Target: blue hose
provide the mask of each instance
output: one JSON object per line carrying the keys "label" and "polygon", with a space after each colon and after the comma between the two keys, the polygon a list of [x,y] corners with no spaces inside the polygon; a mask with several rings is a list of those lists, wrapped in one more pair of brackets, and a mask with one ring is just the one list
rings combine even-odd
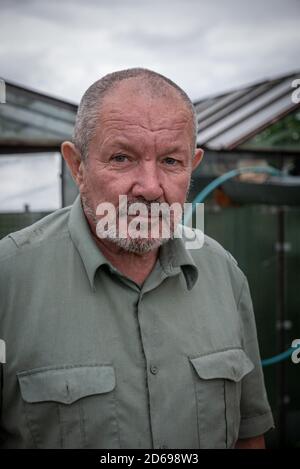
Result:
{"label": "blue hose", "polygon": [[[223,183],[228,180],[242,173],[265,173],[269,174],[273,176],[281,176],[284,174],[279,170],[272,167],[244,167],[236,169],[229,171],[222,175],[218,177],[211,182],[201,191],[198,194],[195,198],[192,203],[192,208],[185,217],[186,224],[190,219],[196,207],[196,203],[202,203],[210,193]],[[275,364],[287,359],[291,356],[295,348],[289,348],[288,350],[272,357],[261,361],[262,366],[267,366]]]}
{"label": "blue hose", "polygon": [[286,351],[267,359],[263,359],[262,362],[261,360],[262,366],[267,366],[275,364],[280,362],[289,358],[296,349],[300,348],[300,343],[297,347],[293,348],[292,347],[290,348]]}
{"label": "blue hose", "polygon": [[202,203],[210,193],[223,183],[228,180],[242,173],[265,173],[269,174],[273,176],[278,176],[283,175],[281,171],[275,168],[271,167],[261,167],[257,166],[255,167],[245,167],[239,168],[229,171],[222,175],[218,177],[211,182],[201,191],[198,194],[195,198],[192,203],[192,210],[189,211],[185,217],[185,221],[188,222],[190,219],[195,209],[197,203]]}

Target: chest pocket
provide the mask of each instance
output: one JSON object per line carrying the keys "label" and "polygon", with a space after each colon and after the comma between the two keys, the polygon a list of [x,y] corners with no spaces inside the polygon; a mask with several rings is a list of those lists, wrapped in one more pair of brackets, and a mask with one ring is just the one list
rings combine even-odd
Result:
{"label": "chest pocket", "polygon": [[105,448],[110,447],[119,448],[119,438],[116,418],[114,390],[116,383],[114,367],[110,365],[97,365],[93,366],[56,367],[43,368],[17,373],[24,409],[26,421],[36,448],[81,448],[88,447]]}
{"label": "chest pocket", "polygon": [[240,422],[240,407],[242,378],[254,369],[254,365],[243,350],[236,348],[212,353],[207,355],[189,359],[195,371],[195,386],[197,406],[199,438],[199,444],[200,448],[230,448],[234,447],[238,437]]}

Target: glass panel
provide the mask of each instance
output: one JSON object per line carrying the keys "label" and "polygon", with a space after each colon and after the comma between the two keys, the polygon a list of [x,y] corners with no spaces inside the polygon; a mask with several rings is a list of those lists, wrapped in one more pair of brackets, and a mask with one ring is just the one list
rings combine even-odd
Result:
{"label": "glass panel", "polygon": [[297,110],[289,114],[272,125],[245,142],[238,148],[249,149],[281,149],[286,150],[291,149],[296,150],[300,150],[300,109]]}
{"label": "glass panel", "polygon": [[[219,121],[199,134],[199,144],[209,142],[212,146],[214,138],[218,142],[218,146],[223,147],[223,136],[225,136],[226,134],[225,143],[231,143],[232,140],[236,140],[248,133],[247,131],[240,129],[240,124],[247,129],[248,122],[252,120],[254,115],[254,122],[256,122],[256,128],[260,125],[259,119],[260,113],[264,118],[264,122],[276,116],[276,112],[280,113],[281,109],[280,107],[285,108],[286,102],[287,100],[290,106],[292,105],[290,93],[291,89],[291,79],[289,78],[260,96],[259,96]],[[232,130],[233,130],[234,137],[227,138],[227,131],[230,135]]]}
{"label": "glass panel", "polygon": [[61,162],[61,157],[59,153],[38,153],[36,154],[20,154],[16,155],[0,156],[0,172],[1,176],[0,195],[0,212],[31,211],[49,211],[57,209],[61,206],[61,184],[60,180]]}
{"label": "glass panel", "polygon": [[[198,116],[198,120],[200,123],[209,116],[212,118],[215,116],[218,111],[224,108],[227,109],[227,106],[233,101],[237,100],[240,96],[244,95],[246,91],[243,89],[244,90],[229,93],[223,96],[217,98],[216,101],[205,110],[199,112],[198,108],[197,110],[199,115]],[[203,123],[206,123],[206,119],[205,122]]]}
{"label": "glass panel", "polygon": [[37,141],[49,144],[53,143],[58,145],[62,140],[71,138],[75,121],[76,107],[77,106],[45,96],[7,84],[7,88],[6,103],[0,105],[0,144],[6,144],[10,142],[16,143],[20,142],[33,144]]}
{"label": "glass panel", "polygon": [[270,88],[270,84],[263,84],[263,85],[250,88],[242,92],[236,93],[231,93],[230,96],[232,99],[228,100],[225,107],[219,107],[219,110],[215,109],[214,113],[208,117],[205,116],[204,113],[200,113],[198,119],[200,122],[198,125],[198,131],[200,132],[208,127],[213,125],[230,114],[238,110],[251,101],[261,95]]}
{"label": "glass panel", "polygon": [[275,118],[287,112],[294,105],[291,101],[290,94],[286,94],[286,95],[259,110],[243,120],[242,120],[232,127],[225,131],[215,138],[210,140],[209,144],[212,148],[233,147],[239,143],[244,138],[245,138],[253,132],[257,131],[269,123]]}

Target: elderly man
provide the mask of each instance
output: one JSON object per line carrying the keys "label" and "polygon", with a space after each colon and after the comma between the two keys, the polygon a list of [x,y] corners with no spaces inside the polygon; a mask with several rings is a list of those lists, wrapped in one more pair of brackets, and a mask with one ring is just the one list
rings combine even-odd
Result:
{"label": "elderly man", "polygon": [[0,242],[1,282],[0,338],[6,342],[6,362],[2,367],[2,411],[0,429],[1,447],[8,448],[208,448],[264,447],[264,433],[274,425],[267,399],[260,362],[255,323],[247,281],[233,257],[213,239],[206,237],[202,248],[189,250],[184,239],[174,236],[176,227],[174,222],[169,237],[159,236],[120,236],[120,224],[105,236],[98,233],[99,205],[109,203],[119,211],[119,195],[127,196],[126,214],[134,203],[143,201],[149,211],[153,203],[185,203],[193,169],[200,163],[203,152],[195,147],[196,135],[195,115],[191,101],[175,83],[157,73],[143,69],[131,69],[110,74],[93,84],[85,93],[78,109],[73,142],[63,142],[62,152],[81,193],[72,206],[59,210],[24,230],[11,234]]}

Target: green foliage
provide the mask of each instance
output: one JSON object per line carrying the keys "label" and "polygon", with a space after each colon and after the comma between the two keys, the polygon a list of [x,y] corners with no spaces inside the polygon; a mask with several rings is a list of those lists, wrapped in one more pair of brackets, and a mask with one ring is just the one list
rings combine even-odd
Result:
{"label": "green foliage", "polygon": [[300,149],[300,111],[299,109],[289,114],[276,122],[244,143],[238,148],[257,149],[266,149],[270,148],[286,150],[291,149]]}

